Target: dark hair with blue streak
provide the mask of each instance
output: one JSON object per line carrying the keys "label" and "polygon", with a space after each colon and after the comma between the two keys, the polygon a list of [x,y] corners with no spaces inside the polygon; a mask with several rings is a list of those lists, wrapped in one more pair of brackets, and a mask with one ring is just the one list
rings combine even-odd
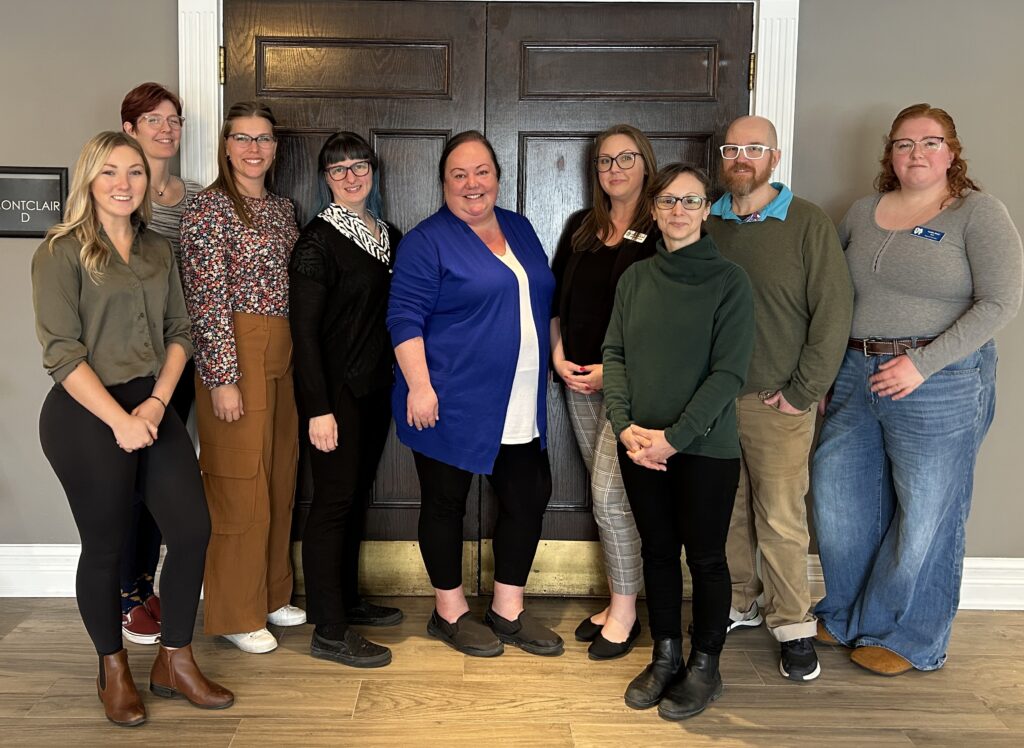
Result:
{"label": "dark hair with blue streak", "polygon": [[310,218],[314,218],[332,202],[333,196],[328,182],[329,178],[326,172],[327,166],[350,159],[368,161],[372,171],[372,184],[366,205],[368,210],[376,217],[383,218],[382,211],[383,206],[379,186],[379,172],[377,156],[367,141],[359,135],[350,131],[340,131],[331,135],[320,150],[318,158],[318,196],[319,205]]}

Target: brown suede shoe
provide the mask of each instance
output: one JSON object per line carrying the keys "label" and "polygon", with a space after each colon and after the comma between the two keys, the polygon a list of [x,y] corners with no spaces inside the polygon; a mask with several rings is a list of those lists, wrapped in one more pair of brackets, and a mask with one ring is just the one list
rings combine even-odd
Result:
{"label": "brown suede shoe", "polygon": [[151,671],[150,690],[158,696],[166,698],[184,697],[195,706],[206,709],[226,709],[234,703],[234,693],[209,680],[202,674],[194,660],[190,645],[177,649],[168,649],[161,645]]}
{"label": "brown suede shoe", "polygon": [[877,674],[890,677],[900,675],[913,669],[913,665],[903,657],[882,647],[874,646],[864,646],[854,649],[850,656],[851,661],[863,668]]}
{"label": "brown suede shoe", "polygon": [[146,712],[139,693],[135,685],[129,667],[126,649],[122,649],[117,653],[100,657],[99,665],[100,669],[97,679],[97,693],[104,706],[106,717],[115,724],[122,726],[135,726],[143,724],[146,720]]}
{"label": "brown suede shoe", "polygon": [[831,645],[846,646],[840,642],[825,628],[820,619],[817,622],[817,631],[814,638],[818,642]]}

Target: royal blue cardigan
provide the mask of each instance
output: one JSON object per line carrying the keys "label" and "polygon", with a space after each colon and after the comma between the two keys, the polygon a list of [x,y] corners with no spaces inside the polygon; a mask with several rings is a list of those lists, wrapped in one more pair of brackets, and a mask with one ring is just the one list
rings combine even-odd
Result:
{"label": "royal blue cardigan", "polygon": [[[399,440],[418,453],[471,472],[490,474],[499,449],[520,347],[519,289],[515,274],[487,248],[466,223],[459,219],[445,206],[407,233],[397,249],[387,317],[393,347],[418,336],[423,338],[431,384],[438,397],[440,418],[436,426],[418,431],[406,422],[408,383],[398,367],[391,401]],[[550,313],[555,282],[542,246],[529,221],[516,213],[495,207],[495,214],[506,239],[527,275],[540,356],[537,389],[537,422],[542,448],[546,446],[546,396],[550,342]]]}

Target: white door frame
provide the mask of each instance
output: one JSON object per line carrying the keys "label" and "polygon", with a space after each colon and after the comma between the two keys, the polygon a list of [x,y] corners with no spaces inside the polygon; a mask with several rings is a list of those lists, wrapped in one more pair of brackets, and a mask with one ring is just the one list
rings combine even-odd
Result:
{"label": "white door frame", "polygon": [[[181,175],[207,185],[216,177],[217,138],[222,116],[222,86],[219,82],[219,48],[223,43],[222,0],[178,0],[179,94],[187,106],[188,128],[181,147]],[[751,99],[750,113],[768,117],[778,129],[782,158],[775,172],[775,179],[791,185],[791,158],[795,113],[799,0],[739,0],[754,5],[754,22],[752,48],[757,53],[757,73]],[[668,2],[721,2],[726,0],[664,0]]]}

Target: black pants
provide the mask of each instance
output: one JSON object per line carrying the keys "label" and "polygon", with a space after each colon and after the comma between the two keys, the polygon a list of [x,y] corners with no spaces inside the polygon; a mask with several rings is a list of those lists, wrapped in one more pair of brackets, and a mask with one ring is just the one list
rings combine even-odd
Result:
{"label": "black pants", "polygon": [[[384,387],[357,399],[346,386],[335,400],[334,414],[338,424],[339,444],[333,452],[323,452],[310,445],[309,456],[314,484],[313,499],[303,533],[302,552],[308,621],[318,624],[345,623],[345,611],[359,603],[358,576],[360,547],[364,533],[367,509],[379,461],[384,448],[391,420],[390,389]],[[308,433],[308,420],[304,420],[303,439]]]}
{"label": "black pants", "polygon": [[[146,505],[141,491],[137,491],[133,502],[130,525],[121,554],[120,584],[123,595],[138,593],[142,601],[152,592],[152,581],[156,574],[162,539],[159,528]],[[186,424],[195,398],[194,363],[191,357],[187,362],[170,400],[169,406],[176,412],[182,424]],[[123,600],[121,609],[126,610],[134,605]]]}
{"label": "black pants", "polygon": [[[161,579],[162,609],[162,644],[177,648],[191,643],[210,531],[209,514],[193,446],[176,412],[167,412],[159,428],[159,435],[153,446],[127,454],[116,445],[112,430],[78,403],[64,389],[56,387],[46,396],[40,416],[40,438],[43,450],[65,491],[82,541],[76,584],[77,601],[84,623],[99,655],[113,654],[122,648],[119,594],[120,554],[129,528],[137,475],[142,477],[140,488],[146,505],[162,530],[168,548]],[[129,412],[152,392],[154,379],[148,376],[108,388],[115,400]]]}
{"label": "black pants", "polygon": [[681,638],[681,612],[683,585],[680,556],[684,547],[693,585],[693,647],[710,655],[718,655],[723,648],[731,601],[731,582],[726,559],[725,546],[739,475],[740,459],[721,459],[677,453],[667,461],[667,472],[655,471],[633,464],[620,442],[618,449],[621,474],[641,539],[645,586],[652,639]]}
{"label": "black pants", "polygon": [[[498,498],[499,512],[493,540],[496,582],[516,586],[525,586],[541,534],[543,517],[552,489],[551,473],[546,450],[541,450],[539,438],[529,443],[518,445],[501,445],[491,474],[487,477]],[[421,492],[418,538],[425,565],[433,588],[445,590],[462,587],[463,520],[466,512],[466,500],[473,474],[413,451]]]}

